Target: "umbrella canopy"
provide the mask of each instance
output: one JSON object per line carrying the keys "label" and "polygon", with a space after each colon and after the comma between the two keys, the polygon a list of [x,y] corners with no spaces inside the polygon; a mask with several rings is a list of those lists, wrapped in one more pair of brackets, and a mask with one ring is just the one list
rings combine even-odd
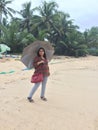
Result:
{"label": "umbrella canopy", "polygon": [[49,62],[51,60],[54,53],[54,49],[50,43],[45,41],[36,41],[26,47],[25,49],[24,47],[23,53],[21,59],[21,60],[24,64],[24,65],[28,67],[26,68],[31,68],[29,69],[33,68],[33,61],[36,56],[37,56],[37,52],[40,47],[41,49],[41,47],[45,49],[46,56]]}
{"label": "umbrella canopy", "polygon": [[8,48],[8,46],[4,44],[0,44],[0,54],[5,53],[3,52],[10,51],[11,50],[9,46]]}

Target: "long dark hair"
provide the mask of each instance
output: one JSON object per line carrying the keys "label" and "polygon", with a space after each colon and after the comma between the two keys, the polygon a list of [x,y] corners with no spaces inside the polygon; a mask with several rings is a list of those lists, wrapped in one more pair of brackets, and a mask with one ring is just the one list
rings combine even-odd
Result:
{"label": "long dark hair", "polygon": [[37,52],[37,56],[40,57],[39,52],[41,49],[45,52],[44,53],[43,57],[46,59],[47,59],[45,49],[42,47],[40,47]]}

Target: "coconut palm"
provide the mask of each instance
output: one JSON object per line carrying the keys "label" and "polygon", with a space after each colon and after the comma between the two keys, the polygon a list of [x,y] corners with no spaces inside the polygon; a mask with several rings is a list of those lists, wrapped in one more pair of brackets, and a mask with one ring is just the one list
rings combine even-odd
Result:
{"label": "coconut palm", "polygon": [[15,10],[9,7],[8,8],[8,4],[11,4],[13,2],[11,0],[7,1],[9,0],[0,0],[0,23],[2,23],[2,18],[4,13],[4,15],[7,19],[9,14],[12,18],[14,16],[11,14],[15,13]]}
{"label": "coconut palm", "polygon": [[[85,44],[87,44],[89,48],[95,47],[96,48],[97,47],[98,49],[98,27],[92,27],[91,29],[85,32],[84,33],[85,39],[87,43]],[[85,35],[86,32],[87,35]],[[87,39],[89,40],[86,40]]]}
{"label": "coconut palm", "polygon": [[7,24],[7,27],[3,25],[0,25],[0,29],[2,30],[3,34],[1,38],[1,44],[2,42],[5,43],[11,47],[11,52],[15,52],[13,53],[18,52],[22,52],[23,48],[35,40],[36,40],[34,36],[30,33],[28,33],[27,29],[26,29],[22,31],[20,31],[20,21],[17,19],[13,20],[12,20],[8,26]]}
{"label": "coconut palm", "polygon": [[61,12],[56,12],[54,19],[53,17],[54,23],[53,21],[55,28],[56,29],[53,28],[52,32],[51,30],[52,35],[49,35],[52,37],[49,39],[53,40],[53,42],[57,43],[57,40],[59,43],[60,40],[64,40],[66,37],[66,33],[67,33],[71,30],[72,26],[71,27],[72,23],[72,20],[68,20],[69,16],[70,18],[69,14],[68,14]]}
{"label": "coconut palm", "polygon": [[50,2],[48,3],[45,1],[41,3],[43,4],[38,7],[35,9],[39,12],[39,16],[38,16],[35,18],[40,20],[38,20],[38,24],[36,21],[36,25],[38,25],[43,29],[48,29],[46,30],[50,31],[52,27],[54,30],[60,31],[58,30],[57,29],[54,24],[54,21],[55,19],[58,6],[59,5],[55,2]]}
{"label": "coconut palm", "polygon": [[[10,0],[0,0],[0,23],[1,25],[3,21],[3,17],[4,15],[7,19],[8,17],[8,15],[12,17],[14,16],[11,14],[15,13],[15,10],[7,6],[13,2]],[[1,35],[1,29],[0,31],[0,37]]]}
{"label": "coconut palm", "polygon": [[18,13],[22,16],[21,23],[21,27],[23,31],[25,28],[29,31],[27,32],[30,32],[30,27],[32,23],[31,24],[31,20],[33,15],[34,10],[32,9],[31,8],[31,2],[27,2],[29,3],[24,3],[22,6],[22,11],[21,9]]}
{"label": "coconut palm", "polygon": [[88,54],[87,46],[84,41],[84,37],[83,34],[76,30],[73,30],[72,34],[71,32],[70,35],[69,34],[67,38],[68,38],[67,46],[68,44],[68,49],[67,54],[72,56],[72,55],[77,57],[80,56],[86,56],[86,54]]}

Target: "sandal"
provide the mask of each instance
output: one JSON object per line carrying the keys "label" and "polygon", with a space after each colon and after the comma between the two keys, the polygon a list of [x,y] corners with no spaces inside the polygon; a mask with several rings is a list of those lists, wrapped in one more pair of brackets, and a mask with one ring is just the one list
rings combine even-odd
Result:
{"label": "sandal", "polygon": [[40,98],[44,101],[47,101],[47,98],[43,97]]}
{"label": "sandal", "polygon": [[30,102],[34,102],[34,100],[29,97],[27,98],[29,101]]}

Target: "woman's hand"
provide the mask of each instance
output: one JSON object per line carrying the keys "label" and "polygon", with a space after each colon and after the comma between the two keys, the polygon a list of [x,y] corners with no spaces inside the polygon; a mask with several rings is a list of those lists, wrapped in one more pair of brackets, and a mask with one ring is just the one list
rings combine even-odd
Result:
{"label": "woman's hand", "polygon": [[38,65],[42,63],[44,63],[44,62],[42,59],[40,62],[37,62],[37,66]]}

